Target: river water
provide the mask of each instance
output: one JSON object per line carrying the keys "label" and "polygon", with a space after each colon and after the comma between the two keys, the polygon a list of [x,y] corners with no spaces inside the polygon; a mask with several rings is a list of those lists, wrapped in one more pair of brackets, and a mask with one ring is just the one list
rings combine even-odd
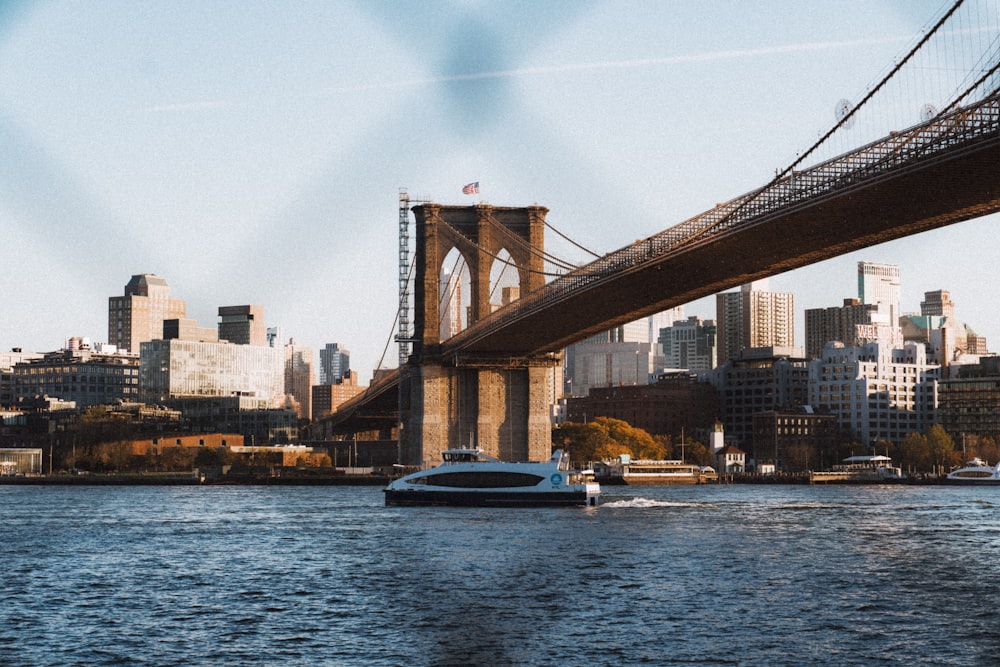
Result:
{"label": "river water", "polygon": [[384,508],[379,487],[0,487],[0,664],[6,665],[852,665],[996,665],[1000,659],[1000,597],[995,578],[1000,558],[1000,488],[750,486],[607,488],[598,508],[520,509]]}

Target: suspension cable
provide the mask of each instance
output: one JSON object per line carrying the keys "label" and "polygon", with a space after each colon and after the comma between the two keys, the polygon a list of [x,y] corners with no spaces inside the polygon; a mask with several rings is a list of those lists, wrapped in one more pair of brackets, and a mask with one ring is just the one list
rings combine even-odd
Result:
{"label": "suspension cable", "polygon": [[[506,265],[518,267],[516,263],[503,258],[487,250],[467,237],[446,221],[442,220],[441,222],[482,253]],[[540,275],[548,277],[560,277],[566,274],[561,273],[554,273],[535,270],[530,267],[520,267],[524,270],[535,275]]]}
{"label": "suspension cable", "polygon": [[544,221],[545,226],[554,232],[559,236],[579,249],[580,249],[596,258],[600,258],[602,256],[581,245],[558,230],[547,221]]}
{"label": "suspension cable", "polygon": [[751,202],[777,184],[842,127],[880,90],[884,87],[895,74],[906,64],[958,9],[963,4],[964,0],[957,0],[954,4],[917,43],[882,79],[859,103],[851,108],[838,122],[799,157],[783,170],[776,174],[770,182],[745,199],[714,223],[698,233],[703,234],[724,224]]}
{"label": "suspension cable", "polygon": [[492,212],[488,210],[485,217],[488,223],[499,230],[503,234],[517,245],[526,250],[529,254],[549,262],[565,270],[570,271],[578,267],[574,264],[563,260],[533,246],[530,242],[514,232],[496,219]]}

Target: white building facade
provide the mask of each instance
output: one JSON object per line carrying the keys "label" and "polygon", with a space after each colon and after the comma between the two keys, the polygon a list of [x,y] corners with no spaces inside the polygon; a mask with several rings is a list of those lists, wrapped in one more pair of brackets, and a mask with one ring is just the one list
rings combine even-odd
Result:
{"label": "white building facade", "polygon": [[936,421],[937,382],[940,378],[940,366],[929,364],[924,346],[917,343],[907,343],[900,348],[883,342],[874,341],[858,347],[846,347],[842,343],[832,342],[825,347],[822,358],[811,362],[809,366],[809,403],[819,411],[826,411],[836,416],[840,427],[851,430],[859,442],[868,445],[883,439],[897,444],[911,432],[922,432]]}

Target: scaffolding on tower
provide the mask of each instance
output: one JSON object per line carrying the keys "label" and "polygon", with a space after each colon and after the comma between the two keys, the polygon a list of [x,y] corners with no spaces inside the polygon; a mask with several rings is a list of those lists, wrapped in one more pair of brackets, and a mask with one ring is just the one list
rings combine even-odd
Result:
{"label": "scaffolding on tower", "polygon": [[400,188],[399,193],[399,283],[398,328],[397,340],[399,348],[399,369],[403,368],[409,357],[411,339],[410,334],[409,307],[409,211],[410,203],[407,188]]}

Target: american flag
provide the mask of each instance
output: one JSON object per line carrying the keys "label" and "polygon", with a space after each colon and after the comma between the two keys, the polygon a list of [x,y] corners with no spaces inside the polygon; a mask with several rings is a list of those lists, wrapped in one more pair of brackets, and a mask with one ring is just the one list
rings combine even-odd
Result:
{"label": "american flag", "polygon": [[466,185],[462,188],[462,193],[467,195],[472,194],[479,194],[479,181],[473,182]]}

